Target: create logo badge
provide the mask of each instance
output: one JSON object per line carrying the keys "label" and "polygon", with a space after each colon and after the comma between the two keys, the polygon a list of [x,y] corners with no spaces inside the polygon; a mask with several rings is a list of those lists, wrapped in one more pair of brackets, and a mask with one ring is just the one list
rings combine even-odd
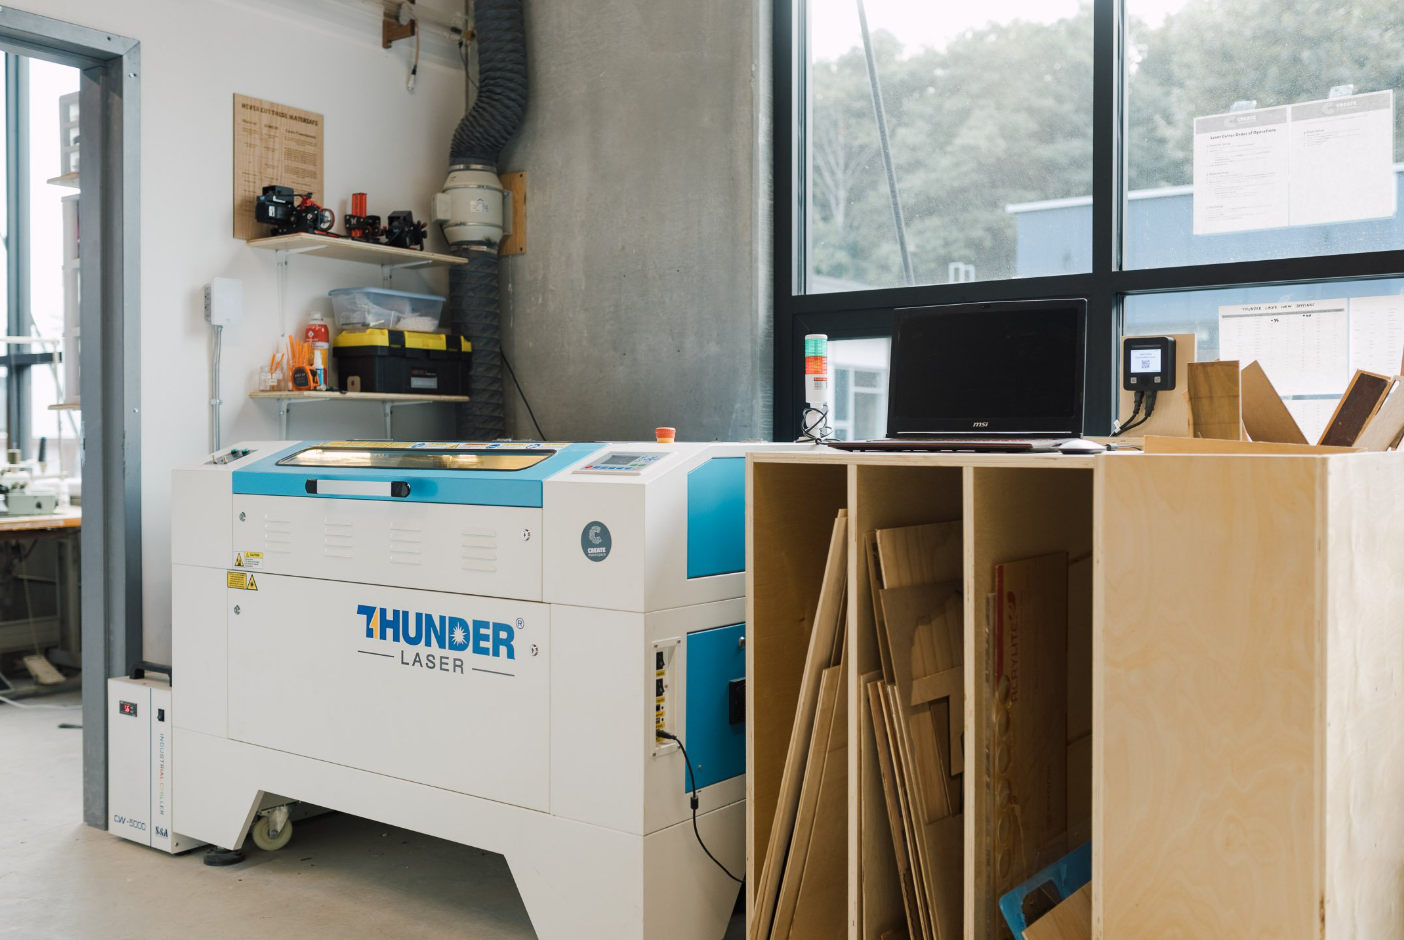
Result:
{"label": "create logo badge", "polygon": [[[516,627],[506,623],[359,604],[356,609],[366,640],[420,648],[412,651],[401,648],[398,652],[399,664],[443,672],[464,674],[465,659],[479,657],[503,663],[515,660]],[[503,667],[491,669],[471,667],[471,671],[510,676],[515,673],[498,671]],[[361,653],[393,659],[396,655],[363,648]],[[444,651],[436,654],[430,650]]]}
{"label": "create logo badge", "polygon": [[588,560],[595,562],[604,561],[610,554],[612,547],[612,539],[609,529],[604,523],[597,521],[592,521],[583,528],[581,536],[581,545],[583,553]]}

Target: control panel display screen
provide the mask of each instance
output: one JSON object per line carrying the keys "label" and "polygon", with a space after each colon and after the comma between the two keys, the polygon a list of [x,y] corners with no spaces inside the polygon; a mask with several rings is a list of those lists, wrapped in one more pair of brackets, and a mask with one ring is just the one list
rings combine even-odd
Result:
{"label": "control panel display screen", "polygon": [[119,714],[133,717],[137,716],[137,703],[126,701],[119,701]]}
{"label": "control panel display screen", "polygon": [[1158,348],[1131,348],[1130,353],[1130,371],[1137,374],[1154,373],[1160,373],[1162,366],[1162,351]]}
{"label": "control panel display screen", "polygon": [[660,453],[650,454],[624,453],[612,452],[582,468],[578,472],[604,472],[637,473],[659,460],[665,455]]}

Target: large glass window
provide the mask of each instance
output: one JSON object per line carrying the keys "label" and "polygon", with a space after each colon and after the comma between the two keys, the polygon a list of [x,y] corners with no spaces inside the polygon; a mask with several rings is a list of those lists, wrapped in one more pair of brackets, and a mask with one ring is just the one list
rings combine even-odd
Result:
{"label": "large glass window", "polygon": [[1404,171],[1404,140],[1398,96],[1404,87],[1404,5],[1380,0],[1232,0],[1126,0],[1128,51],[1125,61],[1128,111],[1128,201],[1126,211],[1126,266],[1140,268],[1377,251],[1404,247],[1404,219],[1398,212],[1398,175]]}
{"label": "large glass window", "polygon": [[[1344,301],[1397,294],[1404,274],[1404,216],[1398,211],[1404,158],[1404,5],[1375,0],[992,0],[977,4],[900,0],[775,0],[776,125],[775,432],[783,440],[798,431],[803,334],[881,337],[901,307],[1067,297],[1089,300],[1085,427],[1090,434],[1110,432],[1118,393],[1118,337],[1124,332],[1186,331],[1200,336],[1198,358],[1211,358],[1248,323],[1219,309],[1260,302]],[[835,354],[833,427],[844,437],[879,436],[861,410],[886,401],[886,372],[843,367]],[[1348,375],[1329,391],[1284,391],[1308,431],[1326,402],[1344,390]],[[1404,323],[1404,307],[1373,300],[1389,329]]]}
{"label": "large glass window", "polygon": [[1138,295],[1127,299],[1125,326],[1127,335],[1195,334],[1196,360],[1238,360],[1243,367],[1257,360],[1283,399],[1309,442],[1317,442],[1356,369],[1392,376],[1400,373],[1404,346],[1404,278],[1270,286]]}
{"label": "large glass window", "polygon": [[871,440],[886,435],[888,372],[891,342],[889,338],[831,339],[829,346],[829,358],[832,383],[830,424],[837,440]]}
{"label": "large glass window", "polygon": [[1019,236],[1019,205],[1069,199],[1091,206],[1092,10],[1078,0],[996,0],[972,5],[901,0],[812,0],[808,5],[808,133],[805,144],[807,192],[803,221],[807,235],[803,292],[818,293],[915,284],[942,284],[1090,270],[1090,229],[1077,218],[1053,219],[1054,238],[1024,245]]}

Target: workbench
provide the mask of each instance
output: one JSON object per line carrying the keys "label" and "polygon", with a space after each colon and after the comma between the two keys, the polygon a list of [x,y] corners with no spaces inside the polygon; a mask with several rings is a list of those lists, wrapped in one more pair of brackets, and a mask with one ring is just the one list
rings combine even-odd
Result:
{"label": "workbench", "polygon": [[1091,695],[1091,774],[1080,795],[1091,805],[1093,937],[1271,937],[1275,940],[1346,940],[1404,936],[1399,874],[1404,868],[1404,614],[1404,457],[1390,452],[1321,456],[863,454],[817,451],[810,454],[754,454],[747,456],[748,917],[755,918],[758,877],[765,863],[819,590],[839,509],[848,511],[845,675],[848,729],[846,876],[827,887],[846,896],[849,940],[876,940],[907,927],[863,682],[881,667],[863,536],[877,529],[959,520],[962,526],[964,631],[963,938],[990,940],[1009,935],[998,914],[992,873],[997,803],[989,762],[995,698],[985,601],[994,589],[994,565],[1056,552],[1090,560],[1068,589],[1090,591],[1090,616],[1068,619],[1067,689]]}
{"label": "workbench", "polygon": [[[7,590],[0,618],[0,653],[21,651],[32,652],[37,644],[56,664],[77,667],[81,648],[79,559],[80,555],[81,508],[73,506],[51,514],[28,516],[0,515],[0,543],[37,542],[15,573],[14,587]],[[30,590],[27,598],[24,591],[26,583]]]}

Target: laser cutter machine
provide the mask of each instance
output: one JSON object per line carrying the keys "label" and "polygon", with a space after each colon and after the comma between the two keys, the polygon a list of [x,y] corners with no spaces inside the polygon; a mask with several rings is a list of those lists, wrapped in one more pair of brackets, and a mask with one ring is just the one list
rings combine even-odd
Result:
{"label": "laser cutter machine", "polygon": [[744,870],[744,453],[797,445],[284,442],[243,444],[229,455],[175,471],[173,487],[173,683],[169,705],[173,731],[160,780],[174,842],[238,848],[251,828],[260,846],[286,842],[293,801],[345,811],[505,855],[541,940],[715,940],[722,937],[739,888],[708,858],[693,831],[689,776],[681,749],[655,732],[675,734],[685,746],[700,799],[696,830],[717,859],[738,876]]}

